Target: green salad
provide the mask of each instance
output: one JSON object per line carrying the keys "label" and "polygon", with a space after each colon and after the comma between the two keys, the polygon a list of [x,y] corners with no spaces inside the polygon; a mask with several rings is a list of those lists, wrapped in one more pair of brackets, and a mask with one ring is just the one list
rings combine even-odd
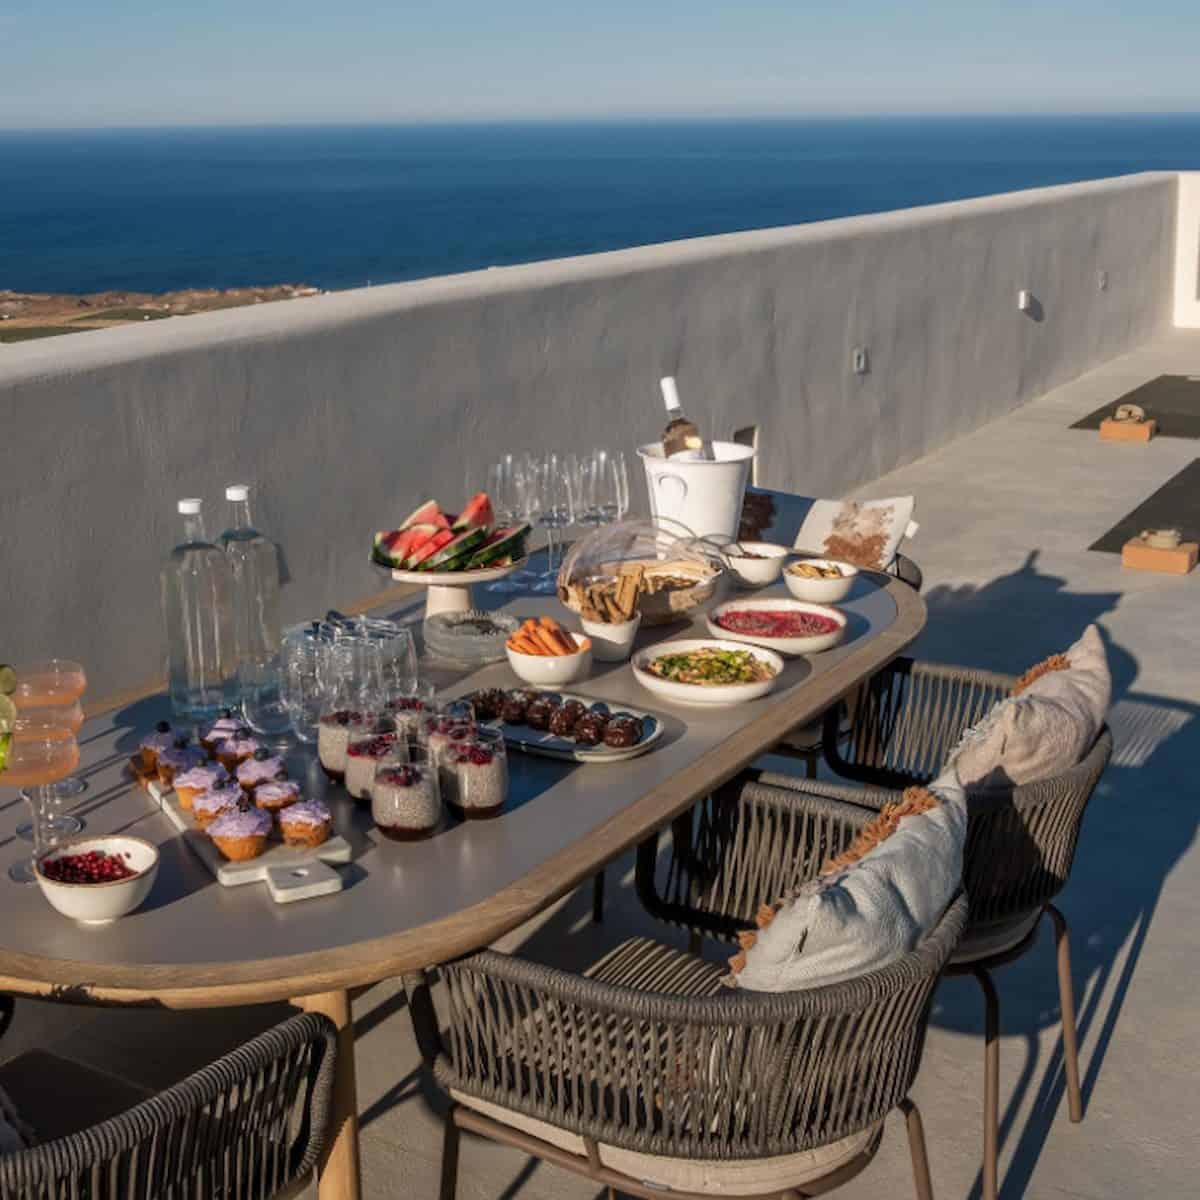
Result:
{"label": "green salad", "polygon": [[647,669],[653,674],[669,681],[704,686],[714,686],[760,682],[771,678],[775,672],[770,665],[749,651],[706,647],[699,650],[663,655],[650,662]]}

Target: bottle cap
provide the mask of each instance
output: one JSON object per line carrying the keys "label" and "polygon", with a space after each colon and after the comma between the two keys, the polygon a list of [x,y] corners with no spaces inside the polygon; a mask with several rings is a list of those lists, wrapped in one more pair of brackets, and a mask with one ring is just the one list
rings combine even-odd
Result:
{"label": "bottle cap", "polygon": [[248,499],[249,490],[248,485],[242,484],[228,485],[225,490],[225,497],[228,501],[237,502],[242,502]]}
{"label": "bottle cap", "polygon": [[198,498],[187,498],[178,501],[177,509],[179,514],[184,515],[197,515],[201,512],[202,500]]}
{"label": "bottle cap", "polygon": [[660,379],[660,387],[666,408],[669,413],[679,411],[681,407],[674,376],[667,376]]}

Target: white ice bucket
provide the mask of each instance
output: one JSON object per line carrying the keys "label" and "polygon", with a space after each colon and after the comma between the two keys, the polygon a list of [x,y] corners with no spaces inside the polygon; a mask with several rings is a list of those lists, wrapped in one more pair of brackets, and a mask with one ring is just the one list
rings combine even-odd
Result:
{"label": "white ice bucket", "polygon": [[644,464],[652,516],[680,522],[698,536],[715,536],[725,540],[736,539],[751,462],[756,452],[752,447],[730,442],[713,442],[714,460],[705,460],[680,457],[666,458],[660,443],[646,444],[637,450]]}

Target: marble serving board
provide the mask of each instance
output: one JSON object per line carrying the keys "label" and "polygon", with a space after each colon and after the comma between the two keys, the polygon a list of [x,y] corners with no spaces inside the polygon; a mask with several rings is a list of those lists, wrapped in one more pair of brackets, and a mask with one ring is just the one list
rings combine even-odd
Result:
{"label": "marble serving board", "polygon": [[205,865],[221,885],[231,887],[264,881],[272,900],[282,904],[340,892],[344,885],[343,875],[329,864],[348,863],[352,857],[351,845],[339,834],[335,834],[315,849],[290,847],[272,839],[262,854],[248,861],[234,862],[227,860],[179,803],[176,792],[152,781],[147,789],[159,804],[162,812],[181,833],[187,845]]}
{"label": "marble serving board", "polygon": [[[534,729],[527,725],[510,723],[495,719],[483,722],[502,733],[508,746],[527,752],[569,761],[598,764],[622,761],[637,757],[654,749],[664,735],[663,722],[651,711],[629,705],[622,705],[612,711],[627,713],[640,719],[643,725],[643,738],[633,746],[620,748],[605,745],[585,746],[576,743],[573,739]],[[558,697],[561,701],[576,700],[589,707],[601,699],[571,691],[546,688],[527,687],[521,690],[537,691],[544,695]]]}

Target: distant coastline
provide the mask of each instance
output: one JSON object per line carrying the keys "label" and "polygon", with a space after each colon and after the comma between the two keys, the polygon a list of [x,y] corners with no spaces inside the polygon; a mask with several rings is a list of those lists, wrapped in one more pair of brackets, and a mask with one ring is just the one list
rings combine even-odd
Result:
{"label": "distant coastline", "polygon": [[0,287],[24,293],[102,293],[115,290],[154,296],[186,289],[230,289],[250,281],[307,280],[320,289],[343,289],[728,232],[787,225],[1149,170],[1200,170],[1200,116],[1192,115],[1040,117],[646,120],[443,125],[205,128],[0,133]]}
{"label": "distant coastline", "polygon": [[135,293],[116,290],[84,295],[0,291],[0,343],[11,343],[208,311],[318,295],[321,290],[305,283],[226,289],[187,289],[159,294]]}

